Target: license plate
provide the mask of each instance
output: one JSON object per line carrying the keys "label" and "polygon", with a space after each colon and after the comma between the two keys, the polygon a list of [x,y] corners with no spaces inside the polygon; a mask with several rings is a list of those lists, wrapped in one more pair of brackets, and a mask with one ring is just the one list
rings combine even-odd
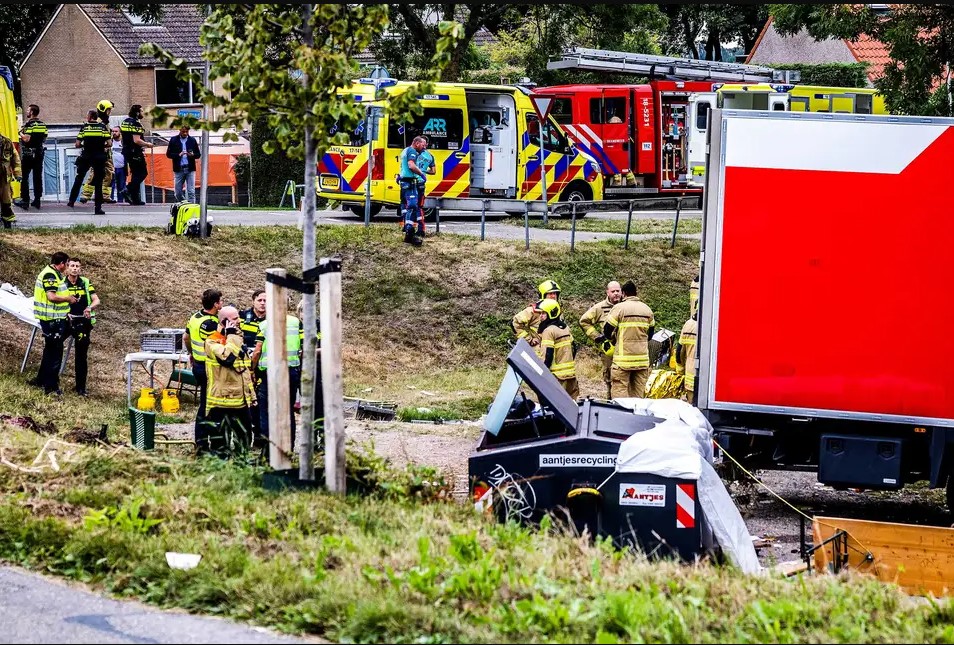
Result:
{"label": "license plate", "polygon": [[322,176],[320,179],[320,187],[323,189],[334,190],[338,190],[340,186],[340,179],[337,177],[328,177]]}

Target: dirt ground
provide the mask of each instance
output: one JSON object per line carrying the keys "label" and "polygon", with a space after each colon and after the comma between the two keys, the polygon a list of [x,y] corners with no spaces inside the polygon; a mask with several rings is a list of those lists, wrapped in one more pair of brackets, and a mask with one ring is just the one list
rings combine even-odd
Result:
{"label": "dirt ground", "polygon": [[[816,474],[811,472],[759,471],[756,475],[772,490],[808,516],[817,515],[951,527],[952,519],[945,507],[942,490],[931,491],[922,486],[911,486],[898,492],[840,491],[817,483]],[[478,423],[442,424],[359,421],[351,419],[346,422],[347,439],[352,448],[363,449],[373,448],[378,455],[388,458],[394,466],[401,467],[410,462],[437,467],[443,471],[454,492],[455,499],[463,503],[467,498],[468,458],[475,448],[480,431]],[[799,559],[800,525],[798,513],[760,486],[750,480],[729,483],[728,487],[745,521],[751,535],[763,539],[766,544],[757,549],[761,564],[768,566]],[[163,427],[170,434],[192,435],[191,423]],[[811,522],[806,520],[806,538],[811,541]]]}

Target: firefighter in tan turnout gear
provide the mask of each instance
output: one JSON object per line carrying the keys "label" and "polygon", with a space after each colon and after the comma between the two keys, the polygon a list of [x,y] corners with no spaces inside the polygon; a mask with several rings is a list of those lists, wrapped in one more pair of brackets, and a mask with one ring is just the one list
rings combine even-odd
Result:
{"label": "firefighter in tan turnout gear", "polygon": [[613,343],[603,335],[603,329],[607,318],[611,310],[622,298],[621,286],[617,281],[612,281],[607,284],[606,291],[606,299],[593,305],[580,319],[579,323],[584,332],[593,342],[600,354],[603,365],[603,379],[607,389],[607,399],[612,399],[612,383]]}
{"label": "firefighter in tan turnout gear", "polygon": [[12,223],[17,220],[12,207],[13,203],[12,182],[21,180],[21,163],[19,154],[13,141],[0,134],[0,219],[4,228],[12,228]]}
{"label": "firefighter in tan turnout gear", "polygon": [[607,317],[604,327],[603,335],[615,342],[612,370],[612,386],[617,396],[623,396],[643,398],[650,371],[649,350],[648,342],[654,331],[654,315],[651,309],[637,297],[637,285],[632,281],[628,281],[622,285],[623,300],[614,306]]}
{"label": "firefighter in tan turnout gear", "polygon": [[576,344],[567,325],[561,316],[561,306],[556,299],[545,299],[539,302],[539,308],[543,313],[544,319],[539,328],[541,343],[544,353],[544,362],[566,391],[575,401],[580,394],[575,365]]}
{"label": "firefighter in tan turnout gear", "polygon": [[542,300],[529,305],[514,316],[511,323],[511,327],[517,339],[525,339],[529,344],[537,349],[537,353],[541,354],[539,327],[545,318],[545,314],[539,308],[540,302],[549,299],[558,300],[561,291],[559,286],[554,280],[545,280],[537,286]]}
{"label": "firefighter in tan turnout gear", "polygon": [[685,397],[688,402],[692,403],[695,383],[695,364],[697,341],[697,315],[698,309],[696,309],[689,320],[683,325],[678,342],[679,346],[677,357],[677,362],[684,367],[685,372],[684,381]]}

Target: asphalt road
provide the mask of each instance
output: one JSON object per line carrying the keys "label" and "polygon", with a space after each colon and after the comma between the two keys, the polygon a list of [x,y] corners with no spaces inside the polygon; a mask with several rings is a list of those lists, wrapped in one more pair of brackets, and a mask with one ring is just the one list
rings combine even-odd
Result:
{"label": "asphalt road", "polygon": [[0,567],[0,643],[92,643],[101,644],[124,643],[150,644],[169,643],[236,643],[264,644],[325,642],[317,640],[306,640],[276,634],[263,628],[253,627],[218,618],[195,616],[181,612],[163,611],[136,602],[107,599],[78,588],[12,567]]}
{"label": "asphalt road", "polygon": [[[17,220],[14,226],[19,229],[40,228],[69,228],[73,226],[141,226],[151,228],[165,228],[169,220],[169,205],[150,205],[139,207],[124,205],[104,205],[105,215],[94,215],[92,204],[78,205],[74,208],[55,204],[44,204],[41,210],[32,209],[26,212],[16,208]],[[213,220],[213,237],[215,226],[255,226],[298,225],[300,216],[297,211],[283,210],[218,210],[210,208],[209,213]],[[480,214],[456,211],[442,211],[440,232],[477,236],[481,233]],[[523,240],[525,236],[520,220],[510,218],[502,213],[488,214],[485,230],[486,237],[494,239]],[[364,222],[350,213],[335,209],[316,212],[316,225],[360,225]],[[570,231],[530,228],[530,241],[562,242],[570,243]],[[647,210],[633,212],[633,220],[658,219],[674,219],[675,210]],[[623,234],[578,231],[575,238],[579,242],[623,238]],[[590,213],[587,219],[627,219],[627,212]],[[701,218],[701,211],[682,211],[679,218],[694,219]],[[373,221],[397,224],[395,216],[382,214]],[[665,237],[669,234],[644,234],[630,236],[634,240]],[[700,234],[686,234],[679,237],[699,240]],[[435,229],[434,223],[428,223],[429,232]]]}

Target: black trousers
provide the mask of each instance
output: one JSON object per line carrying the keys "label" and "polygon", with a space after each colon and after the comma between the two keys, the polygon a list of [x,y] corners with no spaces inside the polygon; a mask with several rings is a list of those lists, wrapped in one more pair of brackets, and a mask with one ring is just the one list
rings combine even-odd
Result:
{"label": "black trousers", "polygon": [[24,154],[21,161],[22,170],[21,199],[23,203],[31,203],[30,183],[32,173],[33,193],[33,202],[39,203],[43,193],[43,173],[44,153],[41,151],[32,155]]}
{"label": "black trousers", "polygon": [[195,424],[195,433],[196,441],[198,441],[201,431],[200,427],[205,418],[205,410],[206,404],[208,383],[207,378],[206,364],[203,362],[195,362],[192,367],[192,371],[197,383],[199,394],[199,407],[196,415]]}
{"label": "black trousers", "polygon": [[38,383],[48,393],[59,389],[59,374],[63,358],[65,337],[67,333],[67,324],[65,319],[51,321],[39,321],[44,338],[44,347],[40,366],[37,378]]}
{"label": "black trousers", "polygon": [[106,156],[89,157],[81,156],[77,158],[76,169],[77,173],[70,192],[69,201],[70,204],[74,203],[78,197],[85,178],[90,168],[93,168],[94,202],[97,210],[101,209],[103,202],[102,184],[105,176],[105,172]]}
{"label": "black trousers", "polygon": [[75,388],[77,392],[86,392],[88,372],[88,355],[91,339],[90,335],[91,327],[89,320],[85,318],[81,319],[74,319],[70,321],[70,334],[74,340],[73,346],[74,358],[75,380]]}
{"label": "black trousers", "polygon": [[[258,430],[264,438],[270,438],[268,414],[268,387],[267,370],[259,370],[260,381],[257,387],[256,394],[258,401],[259,421]],[[289,391],[290,403],[292,452],[295,448],[296,428],[294,405],[296,396],[300,387],[301,377],[301,367],[289,367]]]}
{"label": "black trousers", "polygon": [[197,452],[202,453],[210,452],[220,456],[229,456],[232,450],[240,446],[246,450],[252,448],[251,421],[249,407],[233,408],[212,407],[201,425],[201,431],[196,437]]}
{"label": "black trousers", "polygon": [[127,170],[131,178],[127,188],[127,200],[132,204],[142,204],[141,186],[148,174],[145,157],[141,158],[126,158]]}

